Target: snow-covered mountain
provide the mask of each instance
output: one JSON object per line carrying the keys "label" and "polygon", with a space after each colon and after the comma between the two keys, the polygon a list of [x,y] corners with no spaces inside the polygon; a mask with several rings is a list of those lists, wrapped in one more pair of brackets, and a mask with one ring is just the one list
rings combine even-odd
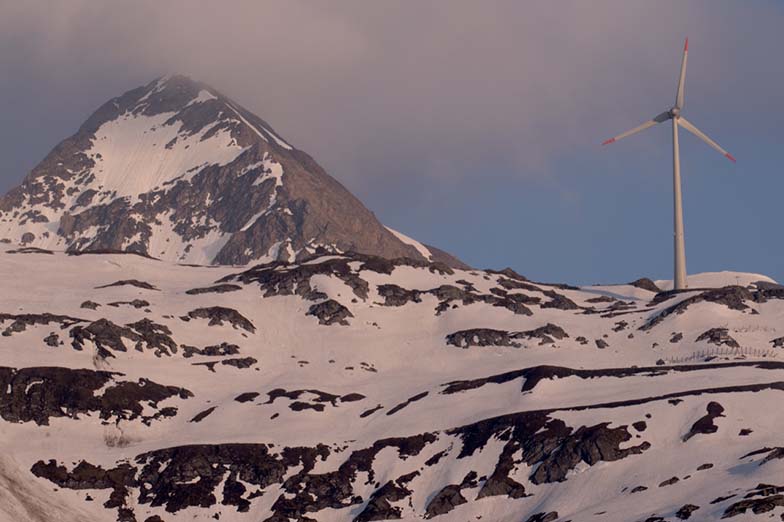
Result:
{"label": "snow-covered mountain", "polygon": [[28,175],[22,184],[0,199],[0,240],[28,246],[61,250],[114,250],[140,252],[159,259],[194,264],[242,264],[252,261],[293,260],[319,251],[336,252],[354,251],[388,257],[408,257],[465,267],[460,261],[434,247],[426,246],[384,227],[368,209],[306,154],[285,141],[269,124],[212,88],[183,76],[167,76],[106,102],[73,135],[62,142]]}
{"label": "snow-covered mountain", "polygon": [[642,280],[627,285],[580,287],[532,282],[514,272],[453,269],[442,263],[349,254],[235,267],[188,266],[129,254],[74,254],[0,245],[0,277],[3,282],[0,346],[0,521],[326,521],[417,520],[520,522],[769,520],[784,513],[784,414],[779,406],[784,395],[784,288],[762,275],[733,273],[703,274],[691,278],[688,292],[666,291],[669,282]]}

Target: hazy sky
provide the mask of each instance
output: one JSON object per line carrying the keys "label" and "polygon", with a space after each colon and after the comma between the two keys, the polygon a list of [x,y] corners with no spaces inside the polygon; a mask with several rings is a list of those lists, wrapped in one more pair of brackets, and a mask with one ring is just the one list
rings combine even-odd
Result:
{"label": "hazy sky", "polygon": [[670,278],[672,269],[672,187],[669,125],[662,125],[608,148],[598,143],[661,112],[673,104],[684,37],[691,38],[685,115],[739,159],[736,166],[688,134],[681,137],[688,271],[736,270],[762,272],[784,281],[784,244],[782,240],[784,125],[784,5],[779,1],[666,0],[418,1],[139,1],[131,2],[0,0],[0,193],[15,185],[59,141],[70,134],[104,101],[167,72],[181,72],[212,85],[267,120],[287,140],[307,152],[366,203],[385,224],[448,250],[476,267],[511,267],[534,279],[583,283],[627,281],[639,277]]}

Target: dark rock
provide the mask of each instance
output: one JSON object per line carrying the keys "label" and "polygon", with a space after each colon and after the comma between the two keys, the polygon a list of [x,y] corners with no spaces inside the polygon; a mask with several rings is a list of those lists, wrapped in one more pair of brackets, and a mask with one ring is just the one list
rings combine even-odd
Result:
{"label": "dark rock", "polygon": [[690,518],[692,513],[700,508],[693,504],[686,504],[677,511],[675,515],[678,519],[682,520],[686,520]]}
{"label": "dark rock", "polygon": [[220,356],[235,355],[241,353],[238,345],[223,342],[219,345],[214,345],[208,346],[199,351],[199,355],[210,356]]}
{"label": "dark rock", "polygon": [[383,285],[378,285],[377,290],[380,296],[385,299],[384,304],[386,306],[403,306],[409,302],[420,303],[421,301],[421,292],[417,290],[408,290],[394,284],[385,284]]}
{"label": "dark rock", "polygon": [[159,289],[149,283],[143,281],[135,280],[121,280],[113,283],[108,284],[96,287],[96,289],[100,289],[112,287],[123,286],[132,286],[143,289],[150,290],[157,290]]}
{"label": "dark rock", "polygon": [[255,400],[260,394],[261,393],[255,392],[246,392],[241,394],[234,398],[234,400],[238,402],[243,403]]}
{"label": "dark rock", "polygon": [[767,496],[762,498],[748,499],[737,502],[729,506],[725,511],[722,518],[731,518],[745,513],[750,509],[755,514],[761,514],[771,511],[777,507],[784,506],[784,494],[776,494],[778,495]]}
{"label": "dark rock", "polygon": [[389,416],[394,414],[406,407],[410,404],[426,397],[430,393],[426,391],[413,396],[402,403],[397,405],[388,411],[386,415]]}
{"label": "dark rock", "polygon": [[629,283],[632,286],[653,292],[659,293],[661,290],[651,279],[647,278],[641,278]]}
{"label": "dark rock", "polygon": [[697,336],[696,342],[704,341],[719,346],[725,345],[734,348],[739,348],[740,346],[728,333],[728,328],[713,328]]}
{"label": "dark rock", "polygon": [[354,318],[353,314],[344,306],[338,302],[332,299],[327,300],[310,306],[306,315],[314,316],[318,318],[321,325],[329,325],[336,324],[348,326],[348,318]]}
{"label": "dark rock", "polygon": [[[682,314],[692,305],[703,301],[720,304],[725,306],[732,310],[742,311],[748,308],[744,301],[751,301],[756,298],[748,289],[738,286],[728,286],[723,288],[706,290],[698,294],[690,296],[676,304],[669,307],[653,317],[640,327],[640,330],[647,331],[663,321],[667,317],[673,314]],[[652,304],[657,304],[662,301],[675,296],[677,292],[662,292],[655,297]]]}
{"label": "dark rock", "polygon": [[400,477],[394,481],[389,481],[379,488],[372,494],[365,507],[360,514],[355,517],[353,522],[368,522],[372,521],[400,519],[402,511],[400,507],[392,506],[391,502],[397,502],[411,496],[412,491],[404,486],[420,473],[418,471],[410,474]]}
{"label": "dark rock", "polygon": [[625,321],[620,321],[615,323],[615,326],[611,329],[615,332],[619,332],[625,329],[628,325],[629,324]]}
{"label": "dark rock", "polygon": [[596,339],[595,342],[596,346],[600,349],[604,349],[608,347],[609,345],[607,342],[602,339]]}
{"label": "dark rock", "polygon": [[233,284],[219,284],[208,287],[198,288],[191,289],[186,291],[186,294],[191,295],[198,295],[210,293],[224,293],[236,291],[243,289],[241,286]]}
{"label": "dark rock", "polygon": [[99,305],[101,304],[89,300],[88,301],[84,301],[80,306],[80,308],[85,309],[95,310],[102,305]]}
{"label": "dark rock", "polygon": [[572,310],[579,309],[579,306],[565,296],[552,291],[545,291],[543,294],[551,298],[551,300],[541,305],[541,308],[553,308],[563,310]]}
{"label": "dark rock", "polygon": [[23,332],[30,326],[48,325],[52,323],[59,323],[61,329],[65,329],[81,322],[85,322],[85,320],[68,316],[47,313],[39,314],[14,314],[0,313],[0,325],[4,325],[7,320],[12,323],[3,330],[2,336],[8,337],[16,333]]}
{"label": "dark rock", "polygon": [[448,485],[434,495],[427,505],[425,518],[430,518],[447,513],[453,510],[457,506],[468,502],[462,495],[460,491],[460,486],[454,485]]}
{"label": "dark rock", "polygon": [[447,335],[446,340],[446,344],[464,348],[468,348],[472,346],[476,346],[480,347],[487,346],[504,346],[519,347],[522,345],[514,341],[514,334],[506,331],[483,328],[464,330]]}
{"label": "dark rock", "polygon": [[148,301],[139,299],[135,299],[131,301],[120,301],[116,302],[108,303],[109,306],[115,307],[119,307],[123,305],[127,305],[137,309],[148,307],[151,305]]}
{"label": "dark rock", "polygon": [[364,411],[360,414],[360,417],[363,418],[367,417],[371,415],[377,411],[384,408],[380,404],[375,407]]}
{"label": "dark rock", "polygon": [[218,407],[214,406],[200,412],[192,418],[189,422],[194,423],[198,423],[212,413],[212,412]]}
{"label": "dark rock", "polygon": [[541,512],[530,516],[525,522],[553,522],[558,519],[558,513],[554,511],[550,512]]}
{"label": "dark rock", "polygon": [[718,402],[710,402],[707,406],[707,414],[695,422],[688,433],[683,438],[683,442],[687,441],[694,436],[698,434],[708,434],[715,433],[718,429],[714,422],[714,418],[723,417],[724,408]]}
{"label": "dark rock", "polygon": [[230,323],[234,329],[242,329],[255,334],[256,329],[253,323],[236,310],[229,308],[217,306],[212,307],[200,308],[188,312],[187,317],[191,319],[209,319],[209,326],[221,326],[226,322]]}
{"label": "dark rock", "polygon": [[[50,417],[67,417],[78,420],[80,414],[95,412],[103,419],[113,418],[131,420],[142,416],[145,404],[156,409],[158,402],[171,397],[187,398],[193,395],[187,390],[171,386],[163,386],[145,379],[133,382],[119,380],[121,374],[88,370],[75,370],[53,367],[14,369],[0,366],[0,389],[8,391],[0,396],[0,417],[9,422],[34,422],[39,425],[48,425]],[[102,389],[100,396],[95,394]]]}

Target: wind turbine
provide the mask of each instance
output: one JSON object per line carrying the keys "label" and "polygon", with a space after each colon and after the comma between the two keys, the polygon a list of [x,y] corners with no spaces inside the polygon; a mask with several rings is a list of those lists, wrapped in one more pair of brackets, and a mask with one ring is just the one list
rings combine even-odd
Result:
{"label": "wind turbine", "polygon": [[674,289],[679,290],[687,288],[685,250],[680,169],[678,129],[682,127],[699,138],[733,162],[736,162],[735,158],[680,114],[684,105],[684,85],[688,54],[688,37],[685,42],[675,103],[673,107],[641,125],[605,141],[601,145],[606,145],[640,132],[659,123],[672,120],[673,152],[673,185],[674,207]]}

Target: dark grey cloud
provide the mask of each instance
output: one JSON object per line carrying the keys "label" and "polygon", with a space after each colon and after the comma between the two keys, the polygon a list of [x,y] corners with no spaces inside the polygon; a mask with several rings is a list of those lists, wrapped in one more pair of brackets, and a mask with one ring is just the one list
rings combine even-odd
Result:
{"label": "dark grey cloud", "polygon": [[[597,142],[665,109],[673,99],[683,37],[690,36],[692,56],[686,90],[696,122],[720,135],[732,123],[735,135],[774,133],[781,127],[783,71],[779,54],[784,45],[784,13],[778,2],[595,0],[379,2],[362,1],[170,1],[100,2],[81,0],[50,2],[0,0],[0,114],[1,191],[16,183],[57,141],[74,130],[104,100],[167,72],[181,72],[211,84],[266,119],[290,141],[313,156],[390,222],[410,225],[405,216],[412,208],[420,219],[445,219],[425,211],[446,213],[454,222],[464,210],[444,203],[447,196],[457,205],[471,201],[470,191],[479,190],[486,201],[506,183],[526,183],[555,195],[554,206],[580,207],[590,195],[568,183],[576,168],[590,168],[600,184],[616,183],[607,173],[630,169],[630,160],[659,158],[665,137],[631,143],[626,150],[597,159]],[[445,230],[422,228],[439,237]],[[464,248],[456,239],[451,248]]]}

